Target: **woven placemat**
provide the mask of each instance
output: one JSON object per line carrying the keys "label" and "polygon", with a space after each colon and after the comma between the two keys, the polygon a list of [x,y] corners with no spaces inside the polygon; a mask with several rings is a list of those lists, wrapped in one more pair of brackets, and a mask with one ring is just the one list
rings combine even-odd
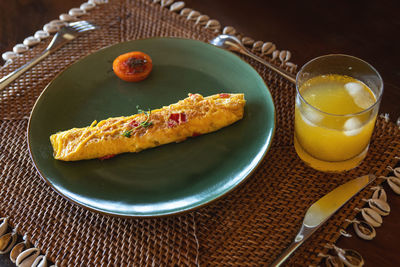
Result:
{"label": "woven placemat", "polygon": [[[270,264],[294,238],[298,230],[305,212],[311,203],[339,185],[357,176],[373,173],[378,176],[387,174],[386,166],[395,166],[395,157],[400,151],[400,133],[397,126],[380,118],[377,123],[368,155],[359,168],[339,175],[322,173],[305,166],[296,155],[293,145],[294,86],[256,62],[244,57],[261,75],[269,87],[275,101],[277,126],[271,149],[257,171],[245,183],[223,198],[208,206],[183,215],[152,219],[127,219],[110,217],[86,210],[67,201],[56,193],[40,179],[29,157],[26,141],[26,129],[30,112],[37,98],[45,87],[58,73],[77,60],[103,47],[124,41],[157,36],[174,36],[207,41],[221,32],[214,22],[207,28],[204,24],[168,9],[169,4],[164,6],[147,0],[119,0],[98,6],[82,17],[100,26],[99,30],[86,33],[47,58],[0,93],[0,193],[0,215],[9,217],[9,223],[19,234],[24,235],[50,259],[59,266],[88,266],[111,265],[115,266],[148,265],[160,266],[187,265],[243,265],[256,266]],[[364,190],[335,215],[299,249],[289,261],[290,265],[317,265],[321,260],[317,253],[326,252],[325,243],[335,243],[339,236],[339,229],[348,227],[345,218],[354,218],[356,214],[354,208],[364,206],[362,199],[370,197],[372,191]],[[0,70],[0,77],[5,75],[37,54],[47,46],[49,41],[39,44]],[[279,58],[269,60],[278,65]]]}

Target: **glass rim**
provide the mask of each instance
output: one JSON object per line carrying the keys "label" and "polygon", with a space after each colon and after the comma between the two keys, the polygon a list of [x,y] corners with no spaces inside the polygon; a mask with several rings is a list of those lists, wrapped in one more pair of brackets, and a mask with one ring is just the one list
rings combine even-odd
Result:
{"label": "glass rim", "polygon": [[[300,96],[301,100],[305,103],[310,107],[315,110],[326,115],[339,117],[354,116],[360,115],[373,109],[381,101],[384,89],[384,85],[383,80],[380,74],[379,73],[372,65],[365,61],[357,57],[344,54],[327,54],[329,55],[325,55],[314,58],[309,61],[302,66],[298,72],[296,76],[296,93]],[[335,57],[333,56],[337,56],[350,58],[354,60],[357,60],[368,66],[377,76],[381,84],[380,89],[381,89],[378,96],[373,104],[369,107],[360,111],[355,113],[343,114],[335,114],[323,111],[312,105],[305,100],[299,90],[298,82],[300,73],[304,70],[304,68],[313,62],[320,59],[328,57]]]}

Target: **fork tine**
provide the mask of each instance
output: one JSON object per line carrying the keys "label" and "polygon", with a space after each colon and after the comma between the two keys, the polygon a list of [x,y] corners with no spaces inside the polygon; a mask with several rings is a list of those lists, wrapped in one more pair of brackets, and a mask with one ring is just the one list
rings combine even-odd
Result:
{"label": "fork tine", "polygon": [[80,26],[82,27],[75,28],[75,30],[90,29],[94,29],[97,28],[93,25],[86,25],[84,26]]}
{"label": "fork tine", "polygon": [[70,22],[69,25],[72,26],[79,25],[77,26],[85,24],[89,24],[89,22],[87,21],[82,20],[80,21]]}
{"label": "fork tine", "polygon": [[71,28],[76,29],[78,29],[89,26],[90,25],[85,24],[81,24],[79,25],[75,25],[71,26]]}
{"label": "fork tine", "polygon": [[97,29],[94,27],[88,27],[90,28],[86,28],[78,30],[78,32],[82,32]]}
{"label": "fork tine", "polygon": [[83,25],[85,26],[74,27],[73,29],[78,32],[86,31],[89,30],[96,29],[97,27],[93,25]]}
{"label": "fork tine", "polygon": [[74,29],[78,29],[84,27],[94,27],[94,28],[96,27],[92,24],[86,21],[77,21],[79,22],[74,22],[69,24],[69,26],[73,28]]}
{"label": "fork tine", "polygon": [[90,27],[87,25],[82,25],[73,27],[71,27],[75,30],[81,30],[79,29]]}

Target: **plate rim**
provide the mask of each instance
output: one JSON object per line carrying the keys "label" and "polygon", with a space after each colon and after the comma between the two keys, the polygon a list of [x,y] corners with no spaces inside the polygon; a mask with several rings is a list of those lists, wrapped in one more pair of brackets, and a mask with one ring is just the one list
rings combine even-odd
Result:
{"label": "plate rim", "polygon": [[[41,179],[57,193],[57,194],[73,204],[75,204],[83,208],[103,215],[121,218],[161,218],[181,215],[202,208],[223,198],[242,185],[248,180],[248,178],[254,174],[264,160],[271,147],[276,131],[276,110],[271,91],[265,81],[253,66],[236,54],[203,41],[194,39],[179,37],[150,37],[148,38],[141,38],[133,40],[130,40],[109,45],[101,48],[77,60],[57,74],[45,87],[37,98],[30,113],[28,123],[26,130],[26,139],[30,158],[35,168]],[[193,205],[179,210],[180,211],[160,212],[156,214],[140,214],[142,215],[112,212],[108,212],[101,209],[97,209],[79,202],[65,195],[45,177],[34,158],[31,146],[30,137],[30,133],[32,117],[36,107],[42,96],[48,89],[53,82],[66,71],[88,57],[99,52],[121,44],[144,40],[156,40],[158,39],[165,39],[189,41],[199,42],[213,49],[218,49],[235,56],[250,67],[260,78],[264,84],[270,97],[272,106],[273,116],[272,129],[267,146],[264,150],[262,155],[259,160],[250,171],[249,173],[242,178],[239,182],[228,189],[226,191],[211,199],[203,201],[202,203]]]}

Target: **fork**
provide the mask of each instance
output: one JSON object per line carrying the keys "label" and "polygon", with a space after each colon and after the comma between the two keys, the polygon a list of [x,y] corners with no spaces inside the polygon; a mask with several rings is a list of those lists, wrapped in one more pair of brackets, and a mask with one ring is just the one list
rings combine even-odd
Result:
{"label": "fork", "polygon": [[79,36],[81,32],[82,33],[86,31],[92,30],[97,28],[96,26],[86,21],[79,21],[70,23],[66,26],[63,27],[57,32],[48,46],[41,54],[17,69],[0,79],[0,90],[4,89],[8,85],[29,69],[38,63],[46,57],[57,50],[65,44]]}

